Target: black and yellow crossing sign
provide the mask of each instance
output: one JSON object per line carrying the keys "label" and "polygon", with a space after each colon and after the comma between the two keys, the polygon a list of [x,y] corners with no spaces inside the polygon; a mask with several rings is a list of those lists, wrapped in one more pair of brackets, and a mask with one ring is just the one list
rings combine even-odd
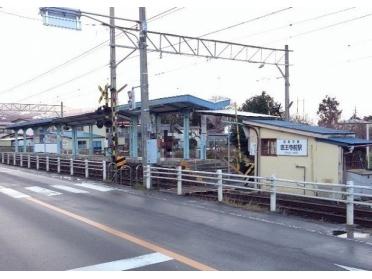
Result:
{"label": "black and yellow crossing sign", "polygon": [[126,158],[123,156],[117,156],[116,159],[115,164],[116,162],[116,166],[119,171],[121,169],[126,165],[127,161],[126,163]]}

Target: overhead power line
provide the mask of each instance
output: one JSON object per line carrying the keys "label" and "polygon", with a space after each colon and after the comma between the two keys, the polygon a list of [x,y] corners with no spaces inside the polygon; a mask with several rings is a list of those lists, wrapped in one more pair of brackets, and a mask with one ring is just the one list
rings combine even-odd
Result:
{"label": "overhead power line", "polygon": [[314,29],[299,33],[292,36],[286,37],[284,37],[280,39],[269,42],[270,43],[291,39],[305,35],[321,31],[340,25],[345,24],[366,18],[372,16],[372,12],[361,16],[355,17],[345,20],[328,25]]}
{"label": "overhead power line", "polygon": [[[49,74],[72,63],[77,61],[82,58],[104,46],[108,45],[109,41],[110,40],[106,40],[91,48],[86,50],[62,63],[51,68],[46,71],[39,74],[31,78],[9,88],[0,91],[0,95],[1,94],[7,93],[23,86],[41,78],[44,76]],[[148,22],[158,20],[164,17],[173,13],[177,12],[184,8],[173,7],[155,15],[149,18]],[[40,19],[26,17],[18,14],[6,12],[0,10],[1,12],[28,19],[38,20]],[[121,32],[115,36],[122,36]]]}
{"label": "overhead power line", "polygon": [[321,19],[327,17],[335,15],[349,11],[355,9],[355,7],[351,7],[349,8],[343,9],[313,17],[302,20],[287,24],[277,27],[265,30],[251,34],[246,35],[241,37],[236,37],[239,38],[247,38],[255,36],[260,35],[279,30],[294,26],[313,21]]}
{"label": "overhead power line", "polygon": [[274,11],[264,15],[247,20],[239,23],[228,26],[224,28],[218,29],[214,31],[204,34],[198,37],[204,37],[213,34],[228,30],[245,24],[249,23],[277,14],[287,11],[293,8],[294,7],[289,7],[287,8],[286,8]]}

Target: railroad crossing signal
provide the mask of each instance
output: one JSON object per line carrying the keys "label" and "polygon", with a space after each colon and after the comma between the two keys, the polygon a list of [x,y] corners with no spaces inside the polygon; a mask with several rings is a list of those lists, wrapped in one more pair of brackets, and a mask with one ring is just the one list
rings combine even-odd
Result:
{"label": "railroad crossing signal", "polygon": [[121,169],[127,164],[126,159],[124,156],[117,156],[115,163],[116,163],[117,170],[120,170]]}
{"label": "railroad crossing signal", "polygon": [[108,94],[108,90],[109,86],[107,83],[104,88],[104,90],[99,84],[98,88],[101,93],[101,95],[98,101],[98,103],[101,103],[104,98],[106,104],[108,104],[108,98],[109,100]]}

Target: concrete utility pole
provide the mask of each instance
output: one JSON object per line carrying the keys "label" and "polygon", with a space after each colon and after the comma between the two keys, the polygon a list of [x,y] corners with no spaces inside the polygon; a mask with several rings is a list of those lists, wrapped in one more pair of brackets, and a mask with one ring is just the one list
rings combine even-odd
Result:
{"label": "concrete utility pole", "polygon": [[290,107],[289,88],[290,85],[289,80],[289,50],[288,45],[285,45],[285,71],[284,75],[285,83],[285,118],[288,122],[290,119]]}
{"label": "concrete utility pole", "polygon": [[139,7],[139,18],[140,22],[139,41],[140,63],[140,76],[141,98],[141,126],[142,148],[142,159],[143,165],[147,165],[147,141],[149,138],[149,132],[151,129],[149,106],[148,78],[147,57],[147,44],[146,40],[147,36],[147,29],[146,14],[145,7]]}
{"label": "concrete utility pole", "polygon": [[108,142],[111,156],[112,162],[116,162],[115,161],[117,154],[118,137],[117,136],[117,125],[116,112],[117,102],[116,79],[116,57],[115,34],[115,14],[114,7],[110,7],[110,75],[111,79],[110,84],[111,102],[112,116],[112,127],[110,130]]}

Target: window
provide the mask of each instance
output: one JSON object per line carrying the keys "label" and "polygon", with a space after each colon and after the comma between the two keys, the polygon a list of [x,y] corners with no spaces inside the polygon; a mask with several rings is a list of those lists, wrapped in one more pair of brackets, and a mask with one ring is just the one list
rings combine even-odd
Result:
{"label": "window", "polygon": [[261,155],[264,156],[276,156],[276,146],[277,144],[276,139],[261,139]]}

